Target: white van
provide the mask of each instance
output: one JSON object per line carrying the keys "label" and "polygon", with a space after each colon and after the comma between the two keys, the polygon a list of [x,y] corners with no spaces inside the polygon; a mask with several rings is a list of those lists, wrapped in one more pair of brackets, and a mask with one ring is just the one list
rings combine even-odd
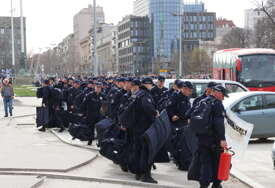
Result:
{"label": "white van", "polygon": [[[250,91],[245,86],[237,82],[225,80],[221,80],[195,79],[180,79],[183,81],[190,81],[194,86],[194,90],[192,95],[191,98],[195,98],[202,95],[204,92],[209,82],[215,82],[222,85],[226,88],[227,88],[230,93],[241,92],[245,92]],[[166,79],[165,82],[165,87],[170,89],[173,85],[176,79]]]}

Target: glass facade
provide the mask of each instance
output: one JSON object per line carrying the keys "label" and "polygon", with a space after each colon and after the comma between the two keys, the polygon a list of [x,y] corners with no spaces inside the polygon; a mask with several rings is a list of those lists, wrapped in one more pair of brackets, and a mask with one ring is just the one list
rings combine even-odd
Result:
{"label": "glass facade", "polygon": [[161,58],[163,61],[168,62],[171,60],[172,52],[179,48],[178,42],[180,34],[180,16],[174,16],[171,14],[181,14],[182,0],[151,0],[149,6],[149,13],[150,20],[152,24],[153,38],[154,54],[154,58]]}

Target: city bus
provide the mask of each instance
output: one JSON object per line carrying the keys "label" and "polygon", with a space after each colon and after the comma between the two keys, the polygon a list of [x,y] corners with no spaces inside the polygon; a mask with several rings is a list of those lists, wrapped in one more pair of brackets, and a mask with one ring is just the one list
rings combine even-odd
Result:
{"label": "city bus", "polygon": [[214,54],[213,61],[213,78],[221,80],[229,80],[236,81],[241,83],[245,86],[251,91],[270,91],[275,92],[275,50],[271,49],[241,49],[227,49],[218,51]]}

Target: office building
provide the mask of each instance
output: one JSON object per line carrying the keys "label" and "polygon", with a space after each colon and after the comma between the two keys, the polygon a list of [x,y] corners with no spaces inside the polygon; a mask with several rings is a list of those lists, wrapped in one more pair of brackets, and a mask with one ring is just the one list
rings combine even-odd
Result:
{"label": "office building", "polygon": [[118,58],[119,74],[128,75],[144,75],[152,72],[152,56],[151,39],[152,39],[151,35],[149,19],[146,15],[145,17],[133,16],[132,15],[124,18],[119,22],[118,27]]}
{"label": "office building", "polygon": [[169,0],[165,1],[161,0],[136,0],[134,3],[134,16],[148,16],[151,26],[152,33],[153,59],[154,59],[153,68],[154,70],[159,69],[168,69],[169,65],[171,61],[173,51],[179,47],[180,25],[180,16],[173,16],[174,13],[180,15],[182,6],[182,0]]}
{"label": "office building", "polygon": [[[90,68],[85,64],[83,61],[87,62],[89,60],[87,59],[83,60],[82,58],[87,56],[87,51],[84,47],[84,51],[82,51],[83,47],[83,42],[85,47],[85,43],[85,42],[89,36],[89,32],[92,28],[94,23],[93,22],[94,8],[91,4],[88,7],[83,9],[74,16],[73,21],[74,38],[75,42],[76,54],[76,61],[81,64],[80,68],[81,67],[86,69]],[[105,17],[104,12],[102,7],[97,6],[96,9],[96,14],[97,22],[98,24],[106,22],[105,21]],[[84,64],[85,66],[82,65]]]}
{"label": "office building", "polygon": [[[21,52],[21,41],[22,43],[21,36],[21,32],[20,17],[14,17],[14,40],[15,64],[15,68],[12,64],[12,44],[11,23],[11,17],[0,17],[0,69],[11,69],[19,71],[21,69],[25,69],[26,64],[25,66],[26,51],[27,53],[26,47],[26,43],[23,45],[25,45],[23,55]],[[23,22],[25,37],[24,35],[25,42],[26,40],[26,18],[24,18],[24,22]]]}

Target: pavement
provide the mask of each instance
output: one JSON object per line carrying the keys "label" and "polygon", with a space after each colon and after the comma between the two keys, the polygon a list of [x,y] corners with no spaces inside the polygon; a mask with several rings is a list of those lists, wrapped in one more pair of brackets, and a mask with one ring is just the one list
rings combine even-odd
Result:
{"label": "pavement", "polygon": [[233,173],[234,173],[240,178],[250,183],[253,187],[262,188],[274,188],[275,186],[275,171],[273,168],[272,153],[272,149],[273,143],[275,139],[273,138],[266,141],[252,140],[249,145],[244,157],[242,161],[238,162],[238,166],[235,165],[233,169]]}
{"label": "pavement", "polygon": [[[0,159],[0,187],[9,188],[33,188],[37,187],[46,188],[84,188],[88,187],[105,188],[112,186],[113,188],[136,187],[190,188],[194,188],[199,187],[198,182],[187,181],[187,173],[178,170],[174,164],[157,164],[157,170],[152,172],[154,178],[159,181],[159,185],[145,184],[134,180],[134,175],[127,173],[121,171],[117,165],[99,155],[96,146],[86,146],[87,142],[73,141],[67,132],[59,133],[54,130],[49,130],[45,133],[38,132],[35,126],[35,116],[33,116],[37,100],[34,98],[17,98],[17,102],[15,102],[14,114],[14,118],[0,118],[0,125],[1,132],[0,143],[1,152]],[[237,179],[231,178],[228,182],[224,183],[224,188],[247,188],[248,186],[244,184]],[[3,111],[2,105],[0,101],[0,114],[2,117]]]}

